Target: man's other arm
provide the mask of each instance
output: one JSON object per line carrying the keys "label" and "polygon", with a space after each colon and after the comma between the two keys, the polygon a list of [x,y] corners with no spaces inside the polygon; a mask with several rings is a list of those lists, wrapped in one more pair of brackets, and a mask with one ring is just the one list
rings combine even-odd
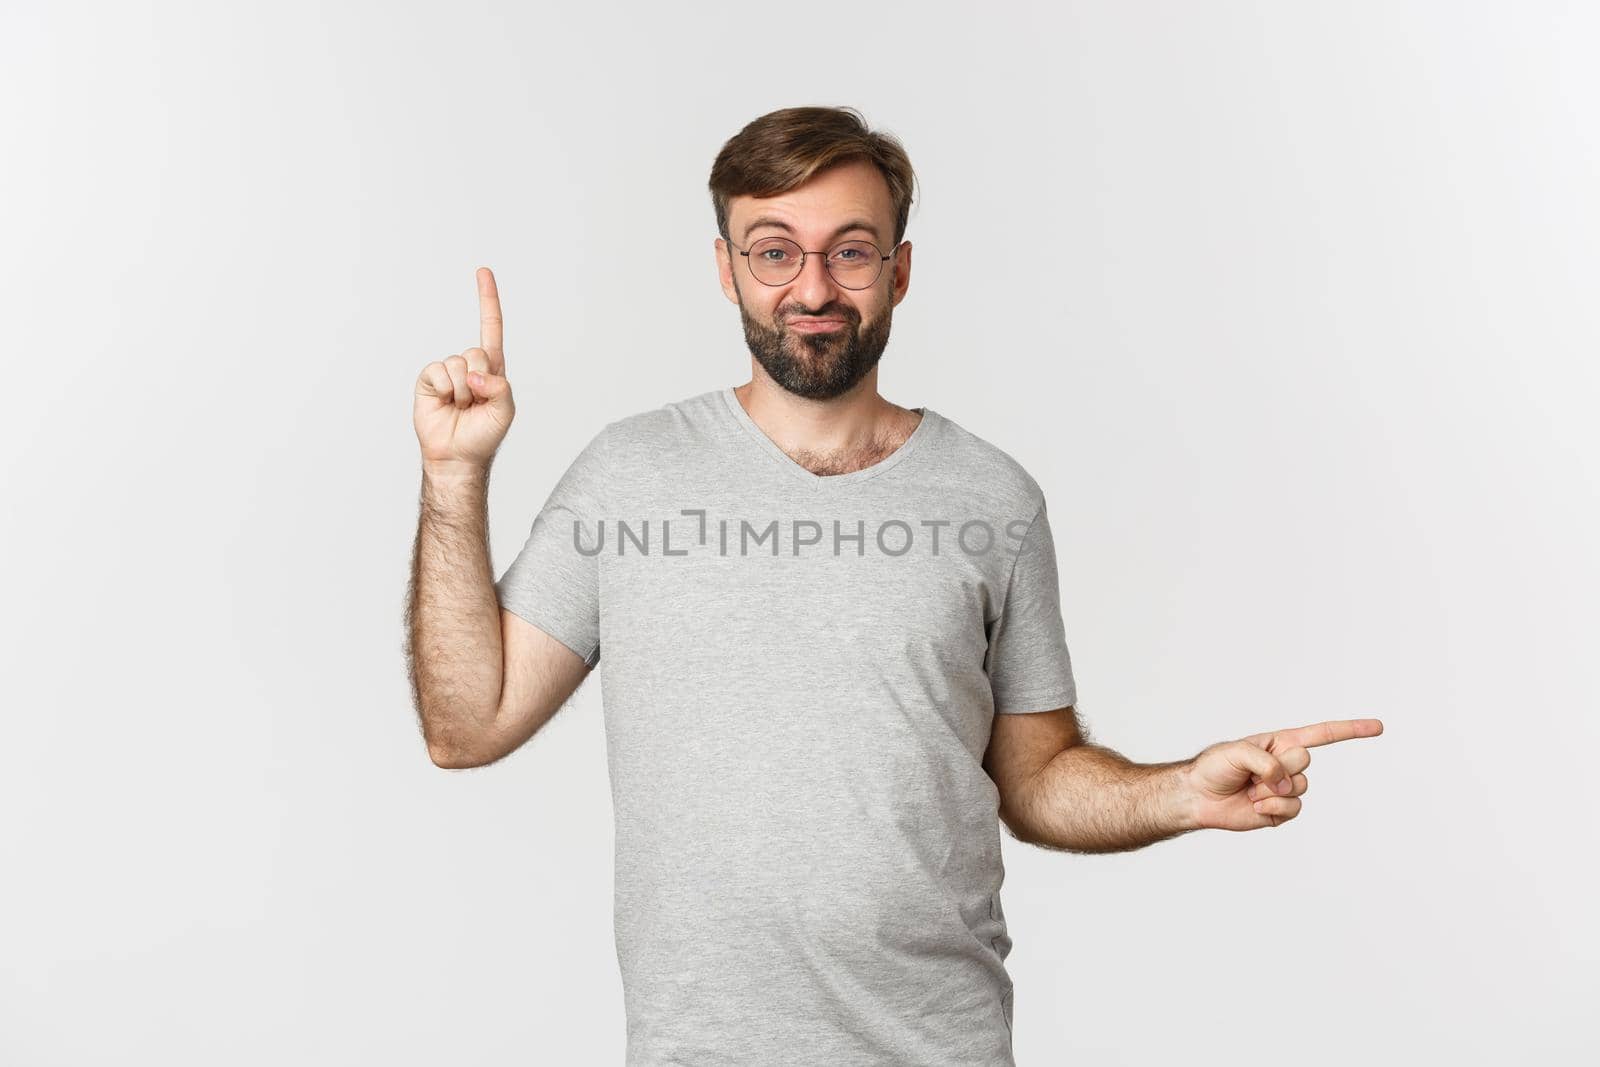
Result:
{"label": "man's other arm", "polygon": [[592,670],[575,652],[497,603],[487,540],[487,469],[425,464],[420,518],[407,611],[410,673],[415,701],[430,758],[440,767],[457,769],[491,764],[520,747],[562,707]]}
{"label": "man's other arm", "polygon": [[1000,789],[1000,818],[1015,839],[1049,849],[1088,853],[1130,851],[1196,828],[1180,780],[1187,761],[1148,765],[1132,763],[1112,750],[1090,743],[1073,706],[1050,711],[995,715],[984,767]]}
{"label": "man's other arm", "polygon": [[1281,825],[1299,815],[1308,785],[1309,748],[1382,734],[1384,725],[1377,719],[1332,720],[1215,743],[1188,760],[1151,764],[1134,763],[1108,748],[1089,743],[1072,706],[1044,712],[996,714],[984,766],[999,788],[1001,819],[1016,839],[1052,849],[1086,853],[1130,851],[1197,829],[1253,830]]}

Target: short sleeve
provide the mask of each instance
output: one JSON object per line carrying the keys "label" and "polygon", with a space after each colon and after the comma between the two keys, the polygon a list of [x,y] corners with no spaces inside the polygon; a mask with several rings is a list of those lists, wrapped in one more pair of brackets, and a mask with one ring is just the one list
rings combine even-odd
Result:
{"label": "short sleeve", "polygon": [[1047,711],[1076,704],[1076,690],[1060,605],[1058,573],[1053,538],[1043,498],[1015,554],[1000,613],[988,626],[988,650],[985,661],[997,714]]}
{"label": "short sleeve", "polygon": [[561,642],[592,667],[599,662],[599,552],[598,527],[604,512],[603,493],[607,480],[604,452],[606,433],[604,429],[588,443],[569,466],[534,519],[525,544],[495,585],[499,604]]}

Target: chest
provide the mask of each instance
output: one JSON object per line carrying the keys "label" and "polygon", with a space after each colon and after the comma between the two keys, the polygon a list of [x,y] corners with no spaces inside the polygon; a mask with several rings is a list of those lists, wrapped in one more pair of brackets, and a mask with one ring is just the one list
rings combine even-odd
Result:
{"label": "chest", "polygon": [[596,559],[603,645],[612,661],[629,650],[682,663],[733,662],[768,672],[794,671],[802,682],[805,672],[826,669],[929,671],[981,668],[987,644],[985,620],[996,612],[1007,572],[1004,552],[968,552],[985,541],[979,530],[960,538],[958,524],[828,514],[775,516],[727,521],[709,514],[620,521],[605,531]]}

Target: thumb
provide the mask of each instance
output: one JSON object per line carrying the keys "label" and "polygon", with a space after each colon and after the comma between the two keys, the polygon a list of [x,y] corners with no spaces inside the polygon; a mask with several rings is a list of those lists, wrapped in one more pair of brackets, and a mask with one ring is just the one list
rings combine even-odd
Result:
{"label": "thumb", "polygon": [[500,397],[509,391],[510,385],[506,377],[482,371],[471,371],[467,377],[467,382],[475,397],[484,400],[493,400]]}

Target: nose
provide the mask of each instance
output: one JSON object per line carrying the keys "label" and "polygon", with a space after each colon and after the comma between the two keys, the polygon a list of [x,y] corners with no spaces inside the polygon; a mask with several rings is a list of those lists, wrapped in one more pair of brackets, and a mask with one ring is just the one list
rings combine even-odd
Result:
{"label": "nose", "polygon": [[806,254],[800,273],[792,283],[793,292],[798,301],[810,309],[824,307],[838,296],[843,288],[836,284],[826,268],[826,254]]}

